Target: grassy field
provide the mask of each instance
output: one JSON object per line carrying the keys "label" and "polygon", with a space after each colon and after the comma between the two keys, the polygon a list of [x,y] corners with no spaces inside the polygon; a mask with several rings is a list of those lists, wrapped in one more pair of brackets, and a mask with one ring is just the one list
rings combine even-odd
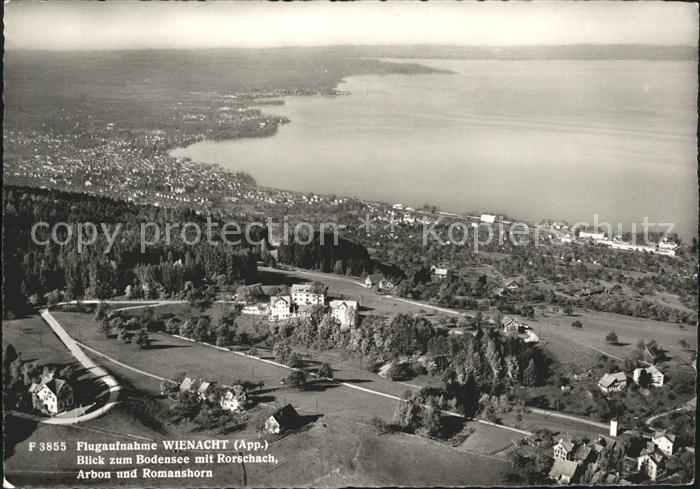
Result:
{"label": "grassy field", "polygon": [[[281,461],[277,466],[257,465],[247,467],[249,485],[336,487],[352,483],[360,485],[426,485],[438,483],[442,485],[473,485],[498,483],[507,465],[504,461],[482,457],[438,445],[428,440],[397,435],[378,437],[369,422],[373,416],[391,418],[396,401],[340,386],[304,392],[296,390],[277,390],[265,395],[265,402],[272,406],[290,402],[304,415],[319,413],[323,415],[308,431],[285,438],[274,444],[270,450]],[[154,350],[142,351],[134,345],[125,345],[99,335],[96,323],[90,315],[58,312],[54,315],[66,329],[86,344],[129,365],[166,378],[179,371],[224,383],[238,377],[265,381],[266,386],[275,387],[288,370],[164,335],[153,335],[156,340]],[[95,439],[128,438],[134,435],[157,439],[178,434],[155,433],[119,410],[84,426],[74,427],[37,427],[31,435],[31,441],[55,439]],[[62,467],[68,482],[77,468],[71,455],[58,455],[52,459],[43,460],[32,476],[27,474],[31,459],[25,440],[18,444],[7,465],[11,475],[17,480],[39,485],[43,468]],[[117,375],[125,377],[136,387],[153,391],[157,390],[158,381],[94,356]],[[240,475],[237,467],[216,468],[222,476],[235,481]],[[440,468],[446,461],[460,468],[446,474]],[[492,470],[477,474],[474,468],[487,462]],[[498,436],[500,428],[482,427]],[[250,426],[240,436],[254,436]],[[386,387],[396,385],[378,377],[378,382],[386,382]],[[364,386],[363,379],[352,379]],[[186,439],[198,435],[187,433]]]}
{"label": "grassy field", "polygon": [[[605,313],[576,310],[573,316],[567,316],[558,312],[546,312],[546,317],[538,312],[535,320],[518,318],[532,327],[539,336],[542,345],[552,352],[563,364],[567,364],[576,371],[589,368],[602,352],[624,359],[635,351],[637,342],[641,339],[647,341],[656,340],[669,358],[668,365],[693,371],[689,365],[690,353],[681,348],[679,341],[686,340],[692,349],[697,349],[697,330],[695,326],[685,326],[684,330],[675,324]],[[618,335],[619,345],[609,345],[604,338],[611,330]],[[573,320],[580,320],[584,326],[580,329],[571,327]]]}
{"label": "grassy field", "polygon": [[37,361],[42,364],[52,364],[63,365],[75,362],[75,360],[60,340],[46,324],[38,314],[20,319],[2,321],[3,330],[2,339],[3,346],[11,343],[21,355],[25,361]]}

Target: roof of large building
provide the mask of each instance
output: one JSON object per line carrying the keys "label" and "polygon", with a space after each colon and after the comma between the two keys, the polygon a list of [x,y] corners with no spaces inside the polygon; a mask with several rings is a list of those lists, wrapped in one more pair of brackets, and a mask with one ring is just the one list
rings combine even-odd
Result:
{"label": "roof of large building", "polygon": [[269,416],[276,420],[279,425],[290,426],[297,422],[299,416],[297,412],[290,403],[278,409]]}
{"label": "roof of large building", "polygon": [[598,384],[603,387],[609,387],[616,383],[621,382],[626,382],[627,378],[624,372],[617,372],[615,373],[607,373],[599,380]]}
{"label": "roof of large building", "polygon": [[577,462],[566,460],[560,459],[556,459],[549,473],[550,477],[554,479],[558,479],[562,476],[573,478],[577,471],[579,466]]}
{"label": "roof of large building", "polygon": [[320,283],[311,282],[307,282],[309,283],[293,284],[290,289],[291,293],[297,293],[320,294],[325,294],[326,290],[326,286]]}
{"label": "roof of large building", "polygon": [[270,301],[271,305],[273,305],[279,301],[283,301],[287,303],[287,304],[291,304],[291,300],[290,296],[271,296]]}
{"label": "roof of large building", "polygon": [[350,308],[352,308],[357,309],[358,305],[357,301],[345,300],[333,300],[329,303],[331,308],[336,308],[340,307],[344,305]]}

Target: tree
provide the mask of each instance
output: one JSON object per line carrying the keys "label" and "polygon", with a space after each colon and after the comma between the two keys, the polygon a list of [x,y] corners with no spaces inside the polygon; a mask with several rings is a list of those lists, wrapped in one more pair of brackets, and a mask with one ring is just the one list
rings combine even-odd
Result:
{"label": "tree", "polygon": [[324,363],[319,367],[318,371],[318,375],[320,378],[333,379],[334,375],[333,370],[328,363]]}
{"label": "tree", "polygon": [[431,437],[439,435],[442,431],[442,424],[440,414],[440,410],[434,402],[429,402],[422,409],[419,422],[420,426],[417,430],[418,434]]}
{"label": "tree", "polygon": [[113,333],[113,329],[112,325],[110,321],[106,319],[103,319],[99,324],[99,329],[102,334],[107,338],[109,338]]}
{"label": "tree", "polygon": [[571,325],[574,328],[580,329],[584,326],[583,325],[581,321],[577,319],[578,320],[574,320]]}
{"label": "tree", "polygon": [[108,313],[109,309],[108,308],[104,302],[100,301],[97,306],[95,310],[94,319],[98,321],[101,321],[107,318]]}
{"label": "tree", "polygon": [[201,401],[197,393],[192,391],[183,391],[178,394],[176,403],[169,409],[174,423],[178,423],[183,420],[192,420],[199,413],[201,405]]}
{"label": "tree", "polygon": [[531,359],[528,364],[523,374],[523,384],[528,387],[533,387],[537,385],[538,378],[537,373],[536,365],[534,359]]}
{"label": "tree", "polygon": [[680,346],[685,350],[689,349],[690,345],[689,344],[686,340],[680,340],[679,343]]}
{"label": "tree", "polygon": [[145,329],[141,329],[134,337],[134,341],[141,349],[145,349],[149,347],[151,341]]}
{"label": "tree", "polygon": [[650,374],[645,370],[647,369],[643,369],[640,373],[638,380],[638,383],[641,388],[647,388],[651,386],[652,382],[652,378]]}
{"label": "tree", "polygon": [[563,308],[564,315],[571,316],[573,313],[573,308],[570,306],[568,305]]}
{"label": "tree", "polygon": [[612,345],[616,345],[619,343],[617,334],[614,332],[609,332],[606,336],[605,338],[607,343]]}
{"label": "tree", "polygon": [[306,383],[306,373],[300,370],[295,370],[285,379],[285,383],[292,387],[299,388],[303,388]]}
{"label": "tree", "polygon": [[288,361],[288,365],[294,368],[300,368],[303,364],[303,362],[299,355],[295,352],[292,352],[289,356]]}

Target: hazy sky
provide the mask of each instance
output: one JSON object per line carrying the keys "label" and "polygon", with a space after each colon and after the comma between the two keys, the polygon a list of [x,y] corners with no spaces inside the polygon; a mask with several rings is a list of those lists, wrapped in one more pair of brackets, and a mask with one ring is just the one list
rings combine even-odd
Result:
{"label": "hazy sky", "polygon": [[458,2],[406,3],[382,3],[366,2],[346,3],[188,2],[139,2],[131,1],[100,3],[93,2],[20,2],[13,0],[5,4],[5,48],[55,49],[195,48],[218,47],[256,47],[302,45],[365,44],[424,44],[513,45],[599,43],[629,43],[698,45],[698,10],[696,5],[688,3],[636,2],[508,2],[470,3]]}

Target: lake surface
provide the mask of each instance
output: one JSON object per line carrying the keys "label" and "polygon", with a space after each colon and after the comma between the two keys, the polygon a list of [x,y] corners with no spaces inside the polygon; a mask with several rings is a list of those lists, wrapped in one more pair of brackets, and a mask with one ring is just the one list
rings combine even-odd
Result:
{"label": "lake surface", "polygon": [[292,119],[273,138],[202,142],[172,153],[250,173],[262,185],[293,190],[329,193],[420,206],[427,203],[452,211],[487,211],[527,219],[550,218],[592,222],[596,213],[601,221],[629,224],[633,222],[673,222],[684,239],[697,234],[698,199],[696,145],[697,68],[694,61],[540,60],[531,61],[419,60],[423,64],[456,72],[450,74],[362,76],[348,77],[338,88],[352,93],[345,97],[286,97],[284,106],[266,107],[262,110]]}

